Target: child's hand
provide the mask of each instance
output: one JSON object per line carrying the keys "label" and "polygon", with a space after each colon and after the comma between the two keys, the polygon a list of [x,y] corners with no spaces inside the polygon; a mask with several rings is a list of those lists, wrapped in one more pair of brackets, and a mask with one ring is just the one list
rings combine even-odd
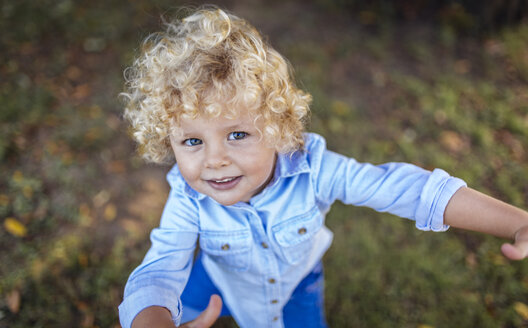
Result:
{"label": "child's hand", "polygon": [[220,314],[222,307],[222,302],[221,298],[217,295],[212,295],[209,303],[206,309],[195,319],[180,326],[180,327],[193,328],[206,328],[211,327],[216,320]]}
{"label": "child's hand", "polygon": [[519,229],[515,235],[515,240],[513,244],[503,244],[501,248],[504,255],[508,258],[514,260],[520,260],[528,257],[528,227],[524,227]]}

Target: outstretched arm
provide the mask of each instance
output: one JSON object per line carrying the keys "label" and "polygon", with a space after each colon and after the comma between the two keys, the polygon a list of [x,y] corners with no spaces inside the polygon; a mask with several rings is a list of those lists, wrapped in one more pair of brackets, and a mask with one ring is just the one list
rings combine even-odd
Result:
{"label": "outstretched arm", "polygon": [[[145,309],[137,315],[132,324],[132,328],[171,328],[175,327],[172,321],[170,313],[165,307],[153,306]],[[222,299],[217,295],[212,295],[208,307],[194,320],[180,326],[180,327],[193,328],[206,328],[211,327],[218,317],[222,308]]]}
{"label": "outstretched arm", "polygon": [[514,240],[514,244],[503,244],[502,251],[505,256],[513,260],[519,260],[528,257],[528,212],[522,210],[518,208],[481,193],[473,189],[464,187],[459,189],[452,197],[447,206],[444,215],[444,223],[453,227],[476,231],[485,233]]}

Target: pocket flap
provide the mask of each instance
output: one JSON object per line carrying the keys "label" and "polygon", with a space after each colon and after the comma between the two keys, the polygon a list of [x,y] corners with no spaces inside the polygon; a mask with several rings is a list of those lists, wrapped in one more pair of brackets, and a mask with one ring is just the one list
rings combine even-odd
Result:
{"label": "pocket flap", "polygon": [[322,218],[317,207],[313,207],[310,211],[307,212],[289,219],[272,227],[275,239],[281,247],[289,247],[297,245],[311,238],[322,226]]}
{"label": "pocket flap", "polygon": [[240,231],[221,232],[211,231],[205,231],[200,234],[200,247],[205,251],[213,255],[223,255],[236,254],[246,252],[250,249],[251,245],[250,232],[246,230],[242,230]]}

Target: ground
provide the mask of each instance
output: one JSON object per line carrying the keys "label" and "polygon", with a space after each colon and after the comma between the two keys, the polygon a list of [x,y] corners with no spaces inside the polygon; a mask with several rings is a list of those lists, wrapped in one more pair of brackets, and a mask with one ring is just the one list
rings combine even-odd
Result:
{"label": "ground", "polygon": [[[132,62],[142,39],[159,28],[161,14],[167,18],[178,11],[175,1],[96,1],[76,3],[65,0],[1,4],[0,71],[0,198],[0,262],[0,327],[118,327],[117,309],[127,276],[140,262],[149,245],[148,232],[157,225],[169,189],[163,177],[170,167],[144,163],[137,155],[122,118],[122,105],[118,96],[123,84],[122,70]],[[471,186],[527,210],[528,196],[528,24],[521,24],[482,35],[464,34],[449,25],[414,20],[392,22],[369,10],[355,14],[320,1],[226,1],[221,4],[253,23],[292,64],[300,87],[313,94],[312,119],[308,129],[325,135],[331,149],[368,162],[408,161],[427,168],[440,167],[466,180]],[[528,327],[528,263],[511,263],[500,255],[498,239],[457,230],[439,234],[418,232],[411,222],[369,210],[336,204],[326,219],[335,236],[334,244],[325,258],[327,315],[330,327]],[[224,319],[217,327],[230,327],[234,323]]]}

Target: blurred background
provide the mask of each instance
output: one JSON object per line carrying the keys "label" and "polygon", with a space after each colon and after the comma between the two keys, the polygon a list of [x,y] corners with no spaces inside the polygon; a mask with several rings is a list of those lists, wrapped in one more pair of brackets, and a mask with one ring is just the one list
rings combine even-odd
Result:
{"label": "blurred background", "polygon": [[[123,69],[131,64],[144,37],[160,29],[160,22],[178,14],[180,5],[195,5],[199,2],[119,0],[38,0],[0,1],[0,264],[0,327],[119,327],[117,311],[127,277],[140,262],[149,246],[148,232],[157,225],[169,189],[163,177],[170,167],[145,164],[135,153],[135,145],[128,137],[118,96],[123,87]],[[227,0],[216,3],[253,23],[293,65],[299,86],[314,95],[312,121],[308,129],[323,134],[332,150],[369,162],[408,161],[429,169],[439,167],[466,180],[473,187],[527,210],[528,206],[528,6],[526,1],[474,1],[422,0],[410,1],[298,0]],[[528,327],[528,262],[510,262],[500,255],[500,239],[453,229],[445,233],[426,233],[416,230],[412,222],[370,210],[336,204],[327,217],[327,224],[335,233],[335,242],[326,257],[326,305],[329,327]],[[233,321],[223,319],[215,327],[236,327]]]}

